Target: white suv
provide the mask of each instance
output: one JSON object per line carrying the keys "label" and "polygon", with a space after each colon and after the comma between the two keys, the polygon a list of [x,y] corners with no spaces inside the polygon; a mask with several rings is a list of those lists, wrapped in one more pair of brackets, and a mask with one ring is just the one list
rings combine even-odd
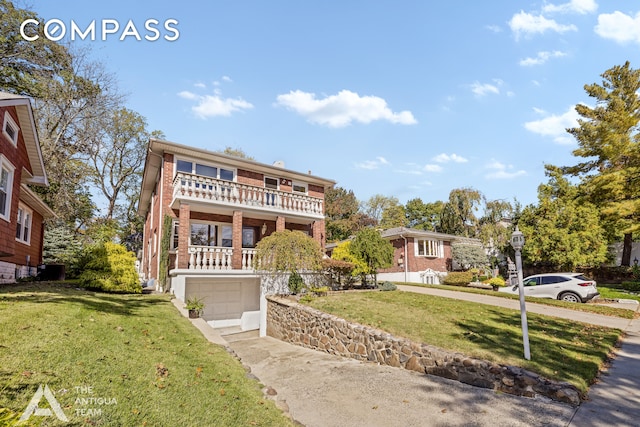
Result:
{"label": "white suv", "polygon": [[[596,282],[585,277],[579,273],[545,273],[526,277],[523,281],[525,296],[556,299],[569,302],[586,302],[599,295],[596,286]],[[500,289],[500,291],[516,294],[519,292],[517,284],[514,286],[508,286]]]}

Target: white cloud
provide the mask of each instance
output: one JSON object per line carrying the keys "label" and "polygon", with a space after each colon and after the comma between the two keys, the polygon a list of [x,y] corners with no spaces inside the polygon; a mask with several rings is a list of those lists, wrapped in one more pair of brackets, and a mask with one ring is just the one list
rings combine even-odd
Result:
{"label": "white cloud", "polygon": [[358,163],[355,164],[356,168],[363,169],[372,170],[377,169],[381,166],[383,165],[387,165],[390,163],[383,157],[379,156],[374,160],[368,160]]}
{"label": "white cloud", "polygon": [[[525,128],[531,132],[547,137],[551,137],[557,144],[573,144],[575,141],[573,137],[565,131],[568,128],[577,127],[579,115],[575,110],[575,105],[568,107],[566,112],[560,115],[550,115],[539,120],[524,123]],[[534,110],[539,114],[543,110]]]}
{"label": "white cloud", "polygon": [[520,170],[514,171],[513,165],[506,165],[494,159],[492,159],[489,164],[484,167],[492,171],[485,175],[485,178],[490,179],[511,179],[520,176],[526,175],[526,171]]}
{"label": "white cloud", "polygon": [[640,44],[640,12],[636,13],[635,17],[630,16],[618,11],[608,14],[600,14],[598,17],[598,23],[594,29],[596,33],[603,38],[607,39],[611,39],[619,43],[631,42]]}
{"label": "white cloud", "polygon": [[545,51],[541,51],[537,53],[536,58],[531,58],[531,57],[523,59],[519,61],[519,65],[523,66],[527,66],[540,65],[546,63],[549,59],[553,58],[557,58],[566,56],[566,53],[559,51],[551,51],[553,52]]}
{"label": "white cloud", "polygon": [[229,116],[235,112],[247,110],[253,108],[252,104],[240,98],[233,99],[231,98],[222,98],[218,91],[213,95],[200,95],[187,91],[183,91],[177,94],[182,98],[192,101],[197,101],[197,104],[190,109],[199,117],[203,119],[218,116]]}
{"label": "white cloud", "polygon": [[423,169],[428,172],[440,172],[444,169],[439,165],[435,164],[426,164]]}
{"label": "white cloud", "polygon": [[485,28],[492,32],[497,33],[498,33],[502,32],[502,28],[500,26],[494,25],[486,25]]}
{"label": "white cloud", "polygon": [[500,92],[498,87],[494,85],[488,83],[482,84],[476,81],[471,86],[471,90],[476,96],[480,97],[485,96],[489,94],[499,94]]}
{"label": "white cloud", "polygon": [[410,111],[394,112],[388,107],[384,99],[374,96],[362,96],[348,90],[342,90],[336,95],[328,96],[322,99],[317,99],[315,94],[297,90],[284,94],[278,95],[276,104],[284,107],[306,117],[309,122],[336,128],[347,126],[354,121],[367,124],[377,120],[385,120],[395,124],[409,125],[418,123]]}
{"label": "white cloud", "polygon": [[577,31],[577,27],[573,24],[569,25],[558,24],[554,19],[548,19],[541,15],[536,16],[522,11],[513,16],[509,22],[509,25],[517,40],[522,35],[528,36],[536,34],[542,34],[548,31],[553,31],[559,33],[564,33],[570,31]]}
{"label": "white cloud", "polygon": [[598,6],[594,0],[570,0],[569,2],[557,5],[553,4],[547,4],[542,8],[543,12],[552,13],[556,12],[563,13],[573,13],[584,14],[593,13],[597,10]]}
{"label": "white cloud", "polygon": [[205,84],[201,82],[198,82],[194,84],[194,87],[201,88],[203,89],[207,87],[206,86]]}
{"label": "white cloud", "polygon": [[454,153],[450,155],[449,155],[445,153],[441,153],[433,158],[432,160],[438,163],[447,163],[451,161],[453,162],[460,163],[466,163],[468,160],[465,158]]}

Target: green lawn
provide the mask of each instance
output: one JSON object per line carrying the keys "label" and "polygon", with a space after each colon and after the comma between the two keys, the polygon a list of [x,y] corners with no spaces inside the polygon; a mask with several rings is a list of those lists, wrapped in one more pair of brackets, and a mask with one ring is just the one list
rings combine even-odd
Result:
{"label": "green lawn", "polygon": [[[620,308],[615,308],[602,304],[588,303],[584,304],[567,302],[545,298],[525,297],[527,302],[550,305],[581,311],[630,319],[634,318],[638,314],[632,310]],[[401,285],[424,287],[455,291],[471,293],[484,294],[497,297],[515,299],[519,299],[519,295],[500,292],[496,292],[492,290],[461,286],[439,285],[429,285],[412,283],[396,282],[396,284]],[[618,289],[609,288],[597,286],[602,298],[619,299],[617,298],[635,299],[640,301],[640,296],[624,292]]]}
{"label": "green lawn", "polygon": [[[49,385],[71,423],[60,422],[54,417],[31,417],[29,424],[77,426],[188,426],[205,425],[228,426],[279,426],[294,425],[271,401],[263,398],[258,381],[249,378],[241,364],[221,347],[210,343],[184,318],[176,311],[168,297],[151,295],[115,295],[94,293],[59,284],[34,283],[26,285],[0,286],[0,408],[7,408],[19,417],[40,385]],[[42,398],[40,406],[48,407],[46,400]]]}
{"label": "green lawn", "polygon": [[502,364],[521,366],[551,379],[570,382],[584,392],[592,382],[621,335],[621,330],[600,327],[529,313],[528,320],[532,361],[526,361],[523,356],[523,346],[519,311],[451,299],[408,292],[393,291],[389,292],[371,291],[334,294],[314,299],[308,304],[318,309],[352,321],[376,327],[396,335]]}

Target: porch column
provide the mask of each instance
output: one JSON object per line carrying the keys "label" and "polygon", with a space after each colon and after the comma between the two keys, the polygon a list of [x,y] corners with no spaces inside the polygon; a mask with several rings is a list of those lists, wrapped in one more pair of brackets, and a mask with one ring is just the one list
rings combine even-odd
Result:
{"label": "porch column", "polygon": [[279,216],[276,219],[276,232],[285,230],[285,217]]}
{"label": "porch column", "polygon": [[325,245],[325,220],[320,220],[316,221],[312,224],[312,235],[313,239],[317,241],[320,245],[324,251]]}
{"label": "porch column", "polygon": [[190,230],[190,205],[185,203],[181,203],[179,213],[178,242],[178,269],[188,269],[189,263],[189,255],[188,249]]}
{"label": "porch column", "polygon": [[233,215],[232,234],[232,246],[233,250],[232,257],[232,268],[238,270],[242,269],[242,227],[243,215],[242,211],[234,211]]}

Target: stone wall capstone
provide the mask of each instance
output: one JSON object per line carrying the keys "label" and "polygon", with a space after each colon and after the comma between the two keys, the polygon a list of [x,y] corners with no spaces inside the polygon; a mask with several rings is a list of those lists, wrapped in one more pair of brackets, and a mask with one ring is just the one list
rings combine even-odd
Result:
{"label": "stone wall capstone", "polygon": [[349,322],[336,316],[328,314],[285,298],[271,296],[267,298],[267,335],[286,342],[349,358],[402,368],[430,375],[439,376],[475,386],[492,389],[515,395],[533,397],[540,395],[563,402],[578,406],[583,398],[577,388],[569,383],[552,381],[519,367],[502,365],[487,361],[472,358],[460,353],[447,351],[431,345],[413,342],[407,339],[396,337],[384,331],[371,327]]}

